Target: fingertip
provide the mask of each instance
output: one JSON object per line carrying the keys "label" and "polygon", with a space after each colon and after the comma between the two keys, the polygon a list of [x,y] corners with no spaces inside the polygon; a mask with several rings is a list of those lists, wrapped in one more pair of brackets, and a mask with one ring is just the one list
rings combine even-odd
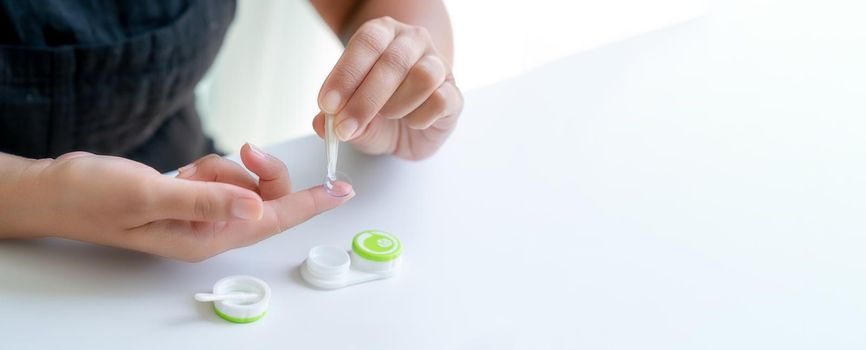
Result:
{"label": "fingertip", "polygon": [[353,197],[355,193],[352,185],[346,182],[341,181],[337,181],[332,184],[330,188],[325,187],[325,192],[332,197],[349,199]]}
{"label": "fingertip", "polygon": [[343,182],[335,182],[330,190],[324,185],[316,187],[310,188],[309,191],[315,199],[315,203],[314,207],[317,214],[333,209],[347,202],[355,196],[354,190],[350,184]]}
{"label": "fingertip", "polygon": [[335,132],[338,138],[342,141],[346,142],[351,140],[357,132],[360,126],[357,120],[353,118],[346,118],[341,121],[337,122],[335,128],[336,128]]}
{"label": "fingertip", "polygon": [[247,142],[242,146],[240,154],[241,156],[241,160],[247,168],[261,177],[263,175],[270,175],[268,174],[262,174],[273,167],[272,163],[280,161],[272,156],[266,153],[260,148],[251,143]]}
{"label": "fingertip", "polygon": [[241,161],[241,162],[245,167],[249,168],[249,163],[251,159],[255,158],[255,155],[250,144],[251,143],[246,142],[241,148],[239,153]]}
{"label": "fingertip", "polygon": [[247,142],[242,147],[242,153],[246,147],[247,153],[261,160],[266,160],[269,158],[268,156],[262,149],[251,143]]}
{"label": "fingertip", "polygon": [[324,131],[325,133],[324,126],[324,114],[320,112],[320,113],[315,116],[312,121],[312,125],[313,129],[317,135],[321,138],[324,138]]}
{"label": "fingertip", "polygon": [[193,162],[178,169],[176,177],[182,179],[189,179],[196,173],[197,169],[196,163],[194,162]]}
{"label": "fingertip", "polygon": [[330,90],[322,96],[319,102],[321,110],[328,113],[332,114],[336,114],[342,104],[342,97],[339,91],[335,90]]}

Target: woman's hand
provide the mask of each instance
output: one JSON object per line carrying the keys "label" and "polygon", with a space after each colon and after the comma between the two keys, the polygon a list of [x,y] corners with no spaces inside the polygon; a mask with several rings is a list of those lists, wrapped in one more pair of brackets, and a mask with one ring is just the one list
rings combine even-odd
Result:
{"label": "woman's hand", "polygon": [[84,152],[68,153],[54,160],[38,161],[23,172],[20,193],[26,194],[15,207],[18,217],[15,221],[29,223],[22,226],[32,235],[48,235],[131,249],[186,261],[199,261],[227,250],[252,244],[303,222],[318,214],[342,204],[354,194],[350,185],[341,182],[337,188],[348,194],[343,199],[329,195],[319,186],[292,193],[288,170],[281,161],[246,144],[240,151],[243,164],[260,178],[256,182],[241,165],[214,155],[207,156],[181,169],[177,178],[164,176],[148,166],[122,158],[95,155]]}
{"label": "woman's hand", "polygon": [[[348,42],[345,51],[322,86],[318,99],[322,112],[336,115],[335,130],[341,140],[351,142],[358,150],[373,154],[392,154],[405,159],[422,159],[434,154],[454,128],[463,105],[462,94],[455,84],[451,71],[451,63],[438,52],[430,35],[424,27],[408,25],[386,16],[366,22],[354,34]],[[314,128],[320,136],[324,136],[324,116],[321,112],[313,121]]]}

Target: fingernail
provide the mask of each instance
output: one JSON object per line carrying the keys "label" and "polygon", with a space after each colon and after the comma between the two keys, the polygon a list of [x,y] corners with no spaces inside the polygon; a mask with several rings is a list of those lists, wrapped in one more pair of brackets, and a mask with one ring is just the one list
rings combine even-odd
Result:
{"label": "fingernail", "polygon": [[231,214],[236,218],[244,220],[257,220],[261,218],[262,214],[260,202],[258,200],[249,198],[239,198],[232,201]]}
{"label": "fingernail", "polygon": [[338,124],[336,130],[337,136],[343,141],[348,141],[358,128],[358,123],[355,119],[349,118]]}
{"label": "fingernail", "polygon": [[193,175],[197,171],[197,167],[195,163],[191,163],[178,169],[178,177],[187,178]]}
{"label": "fingernail", "polygon": [[332,188],[326,192],[332,196],[341,198],[348,197],[347,199],[353,197],[355,194],[353,186],[347,183],[340,181],[336,181],[338,182],[334,182]]}
{"label": "fingernail", "polygon": [[326,93],[323,97],[322,103],[322,107],[323,111],[328,113],[333,114],[337,113],[341,103],[341,97],[338,91],[333,90]]}
{"label": "fingernail", "polygon": [[247,143],[250,147],[253,152],[253,153],[262,158],[269,158],[269,154],[268,154],[263,151],[257,146],[251,143]]}

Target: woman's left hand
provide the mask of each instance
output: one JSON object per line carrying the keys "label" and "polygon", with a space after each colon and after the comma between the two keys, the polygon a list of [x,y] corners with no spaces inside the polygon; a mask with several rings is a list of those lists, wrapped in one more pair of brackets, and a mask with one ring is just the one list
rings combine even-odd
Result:
{"label": "woman's left hand", "polygon": [[414,160],[426,158],[435,152],[454,128],[463,106],[463,98],[453,79],[450,61],[438,52],[428,31],[423,27],[404,24],[387,16],[365,22],[348,41],[345,51],[323,84],[318,99],[322,112],[313,121],[314,128],[320,136],[324,135],[324,113],[335,114],[335,130],[339,140],[348,141],[361,151],[372,154],[393,154],[401,158]]}

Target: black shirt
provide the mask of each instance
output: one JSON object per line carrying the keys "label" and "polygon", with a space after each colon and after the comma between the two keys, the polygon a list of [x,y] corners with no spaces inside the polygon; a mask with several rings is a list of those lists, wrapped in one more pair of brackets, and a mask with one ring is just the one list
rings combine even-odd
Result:
{"label": "black shirt", "polygon": [[235,0],[148,0],[144,1],[94,0],[0,0],[0,151],[35,158],[53,157],[75,150],[122,156],[143,162],[163,171],[178,167],[214,150],[213,143],[204,135],[195,109],[194,88],[213,61],[235,11]]}

